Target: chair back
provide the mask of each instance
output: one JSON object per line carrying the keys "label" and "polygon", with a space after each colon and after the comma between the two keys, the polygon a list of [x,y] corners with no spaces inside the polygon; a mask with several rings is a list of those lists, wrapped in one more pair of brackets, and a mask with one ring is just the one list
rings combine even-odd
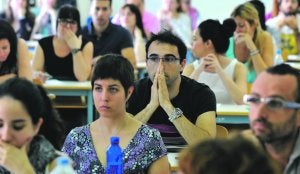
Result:
{"label": "chair back", "polygon": [[229,133],[228,132],[227,128],[223,126],[219,125],[216,125],[217,133],[216,138],[227,138]]}

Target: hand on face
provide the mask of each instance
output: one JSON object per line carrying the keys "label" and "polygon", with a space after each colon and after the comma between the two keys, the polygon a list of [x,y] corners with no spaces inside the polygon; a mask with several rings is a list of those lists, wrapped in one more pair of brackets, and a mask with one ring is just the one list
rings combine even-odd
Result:
{"label": "hand on face", "polygon": [[62,29],[64,30],[64,33],[63,38],[66,42],[70,48],[71,49],[77,48],[81,48],[82,41],[82,37],[81,35],[77,37],[75,33],[70,29],[66,28]]}
{"label": "hand on face", "polygon": [[25,169],[25,166],[31,166],[27,154],[27,148],[29,147],[29,143],[30,143],[32,139],[31,138],[27,140],[27,142],[20,148],[18,148],[10,144],[0,141],[0,166],[2,166],[4,167],[12,173],[22,173],[21,170],[23,170],[23,166]]}
{"label": "hand on face", "polygon": [[234,38],[235,44],[245,44],[249,51],[250,50],[255,50],[252,48],[256,48],[256,47],[253,41],[251,36],[249,35],[251,34],[245,33],[239,33],[235,32],[234,34]]}
{"label": "hand on face", "polygon": [[239,33],[235,32],[234,35],[234,40],[236,44],[238,44],[243,43],[247,41],[247,37],[249,36],[250,38],[249,34],[245,33]]}
{"label": "hand on face", "polygon": [[219,72],[217,71],[221,69],[221,67],[217,57],[215,56],[217,55],[212,54],[208,54],[206,57],[202,58],[202,61],[200,66],[202,67],[204,71],[212,73]]}
{"label": "hand on face", "polygon": [[295,15],[290,15],[292,16],[287,16],[285,19],[285,23],[292,28],[296,29],[297,27],[297,19]]}

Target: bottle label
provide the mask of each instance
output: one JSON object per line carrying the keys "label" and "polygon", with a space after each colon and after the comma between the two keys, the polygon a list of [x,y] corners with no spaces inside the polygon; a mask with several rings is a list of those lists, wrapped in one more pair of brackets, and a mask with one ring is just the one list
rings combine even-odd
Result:
{"label": "bottle label", "polygon": [[282,33],[281,36],[281,43],[282,51],[282,55],[285,60],[287,60],[287,57],[288,55],[297,54],[298,52],[297,44],[295,35],[293,34],[286,34]]}
{"label": "bottle label", "polygon": [[107,169],[106,174],[122,174],[122,163],[116,162],[110,162],[108,163],[107,164]]}

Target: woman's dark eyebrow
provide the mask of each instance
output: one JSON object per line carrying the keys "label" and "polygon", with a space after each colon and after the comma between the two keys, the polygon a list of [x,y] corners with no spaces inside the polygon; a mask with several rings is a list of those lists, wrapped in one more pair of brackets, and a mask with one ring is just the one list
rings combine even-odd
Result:
{"label": "woman's dark eyebrow", "polygon": [[16,119],[18,120],[13,120],[13,123],[22,123],[26,121],[23,119]]}

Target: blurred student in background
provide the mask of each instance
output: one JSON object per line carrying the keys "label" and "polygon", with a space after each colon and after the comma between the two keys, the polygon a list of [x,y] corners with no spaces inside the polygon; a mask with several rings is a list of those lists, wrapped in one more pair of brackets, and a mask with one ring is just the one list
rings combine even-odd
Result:
{"label": "blurred student in background", "polygon": [[30,11],[29,0],[8,0],[7,2],[7,6],[4,12],[0,14],[0,18],[6,19],[14,29],[16,32],[18,37],[25,39],[25,40],[29,40],[34,26],[35,18],[34,14]]}
{"label": "blurred student in background", "polygon": [[255,7],[258,13],[261,26],[262,29],[265,30],[267,29],[265,19],[265,7],[264,3],[259,0],[250,0],[249,2]]}
{"label": "blurred student in background", "polygon": [[298,0],[279,0],[278,3],[278,14],[267,20],[266,24],[268,28],[268,30],[274,38],[278,49],[281,49],[282,54],[284,59],[287,60],[288,55],[295,55],[299,53],[298,49],[300,48],[300,40],[298,36],[299,35],[299,31],[297,19],[296,15],[299,5],[299,4]]}
{"label": "blurred student in background", "polygon": [[198,10],[192,6],[192,0],[181,0],[181,7],[184,12],[188,14],[191,19],[192,25],[192,29],[195,30],[199,24],[201,19],[201,18],[200,14]]}
{"label": "blurred student in background", "polygon": [[39,0],[38,3],[38,7],[39,9],[38,14],[35,20],[35,24],[31,34],[30,40],[38,40],[44,37],[46,37],[50,35],[54,35],[56,31],[56,22],[57,14],[55,8],[56,0]]}
{"label": "blurred student in background", "polygon": [[120,13],[120,18],[121,26],[127,29],[130,33],[132,37],[133,41],[135,56],[137,62],[145,62],[146,58],[145,46],[147,39],[147,38],[142,21],[141,14],[139,10],[135,5],[131,4],[126,4],[121,8]]}
{"label": "blurred student in background", "polygon": [[229,44],[229,39],[233,34],[235,30],[236,26],[234,19],[228,19],[223,22],[223,24],[216,20],[208,19],[210,20],[203,21],[194,32],[193,52],[194,56],[199,59],[191,64],[189,64],[184,68],[183,75],[187,76],[199,82],[204,83],[212,89],[216,96],[217,103],[230,104],[243,104],[243,95],[246,93],[247,89],[246,75],[247,71],[243,64],[239,62],[235,59],[231,59],[225,56],[225,53],[228,48]]}
{"label": "blurred student in background", "polygon": [[271,35],[267,32],[262,30],[260,23],[259,16],[257,11],[251,3],[248,2],[237,6],[233,11],[231,15],[234,19],[237,25],[236,30],[234,34],[234,54],[237,59],[246,65],[247,69],[247,82],[252,83],[255,79],[258,74],[267,68],[273,65],[273,59],[275,55],[274,45],[272,39]]}
{"label": "blurred student in background", "polygon": [[163,0],[162,3],[162,7],[159,11],[157,15],[159,20],[160,20],[161,26],[161,30],[168,30],[177,35],[184,42],[188,49],[192,48],[191,47],[192,39],[192,23],[190,18],[187,13],[184,12],[181,7],[181,0]]}
{"label": "blurred student in background", "polygon": [[[157,17],[153,14],[145,9],[145,0],[125,0],[125,3],[128,4],[132,4],[138,7],[142,17],[142,20],[147,37],[148,38],[150,38],[152,32],[153,33],[158,33],[160,30],[160,23]],[[112,23],[119,24],[120,24],[120,14],[118,13],[113,17],[112,22]]]}
{"label": "blurred student in background", "polygon": [[83,36],[93,43],[94,47],[93,57],[97,57],[106,54],[111,53],[120,54],[128,59],[132,63],[133,67],[136,67],[136,61],[133,46],[132,38],[127,30],[120,26],[115,24],[111,23],[110,18],[112,11],[112,0],[91,0],[90,12],[91,16],[91,20],[89,20],[87,24],[83,29]]}
{"label": "blurred student in background", "polygon": [[13,77],[23,77],[29,80],[32,80],[32,70],[31,70],[29,54],[28,48],[25,41],[21,38],[17,38],[17,36],[14,30],[11,26],[6,20],[0,19],[0,83],[2,83],[6,80]]}
{"label": "blurred student in background", "polygon": [[44,80],[44,72],[46,72],[56,79],[63,80],[73,80],[84,81],[88,79],[90,75],[91,71],[92,58],[93,54],[93,44],[85,39],[81,36],[80,17],[79,12],[77,8],[70,5],[64,5],[59,9],[56,25],[57,23],[57,34],[55,35],[49,36],[40,40],[36,50],[35,56],[33,62],[33,68],[35,72],[35,76],[42,81]]}

